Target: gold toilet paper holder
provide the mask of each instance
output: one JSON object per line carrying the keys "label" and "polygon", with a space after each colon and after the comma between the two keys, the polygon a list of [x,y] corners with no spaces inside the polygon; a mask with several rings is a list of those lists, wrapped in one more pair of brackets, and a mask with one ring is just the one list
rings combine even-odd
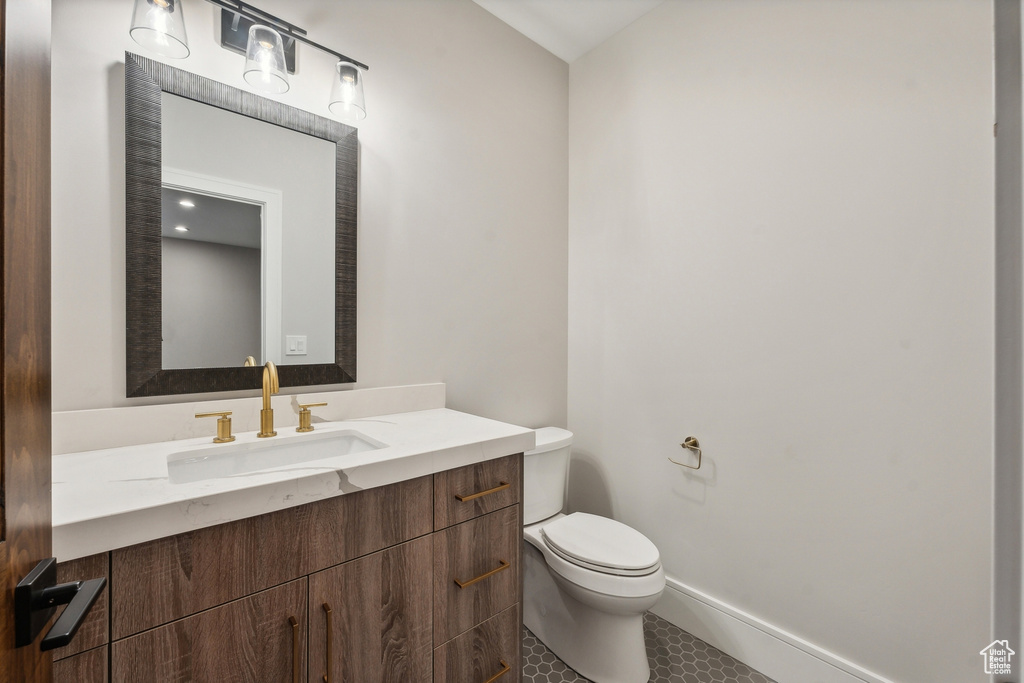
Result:
{"label": "gold toilet paper holder", "polygon": [[684,448],[696,452],[698,460],[695,466],[680,462],[670,457],[668,458],[670,462],[680,466],[692,469],[700,469],[701,465],[702,453],[698,439],[692,436],[688,436],[680,445]]}

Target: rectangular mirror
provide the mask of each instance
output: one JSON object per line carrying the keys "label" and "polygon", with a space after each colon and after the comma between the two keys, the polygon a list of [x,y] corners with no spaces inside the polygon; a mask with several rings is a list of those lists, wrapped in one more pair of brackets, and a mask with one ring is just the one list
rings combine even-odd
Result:
{"label": "rectangular mirror", "polygon": [[128,53],[126,57],[126,169],[127,393],[129,397],[258,388],[261,366],[269,359],[277,364],[282,387],[355,382],[355,292],[357,133],[354,128]]}
{"label": "rectangular mirror", "polygon": [[270,360],[277,364],[325,364],[334,360],[335,180],[335,143],[164,92],[161,99],[162,231],[162,365],[164,369],[208,368],[240,365],[250,356],[259,366]]}

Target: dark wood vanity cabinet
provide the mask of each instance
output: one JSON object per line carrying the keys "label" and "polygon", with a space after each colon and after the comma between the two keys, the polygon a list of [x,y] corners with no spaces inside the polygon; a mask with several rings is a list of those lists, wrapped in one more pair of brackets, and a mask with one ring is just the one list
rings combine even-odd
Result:
{"label": "dark wood vanity cabinet", "polygon": [[111,680],[115,683],[177,683],[181,681],[274,681],[298,683],[306,679],[307,580],[303,578],[200,613],[113,643],[111,654]]}
{"label": "dark wood vanity cabinet", "polygon": [[478,683],[521,680],[521,534],[522,458],[519,454],[161,539],[65,564],[77,579],[102,570],[110,579],[103,608],[94,613],[55,666],[55,683],[129,683],[158,681],[279,681],[289,683]]}
{"label": "dark wood vanity cabinet", "polygon": [[519,680],[522,668],[520,647],[521,639],[521,608],[517,603],[434,650],[434,661],[433,680],[439,682],[452,681],[484,683],[501,679],[512,681]]}
{"label": "dark wood vanity cabinet", "polygon": [[491,513],[483,517],[448,528],[434,534],[434,635],[437,642],[445,642],[484,621],[501,611],[519,602],[520,573],[518,563],[521,532],[518,506],[512,506]]}
{"label": "dark wood vanity cabinet", "polygon": [[309,660],[310,666],[309,683],[340,682],[420,683],[432,681],[431,584],[432,546],[430,536],[420,538],[329,569],[310,576]]}
{"label": "dark wood vanity cabinet", "polygon": [[433,476],[434,492],[434,531],[467,521],[520,502],[522,487],[522,468],[518,455],[487,461],[439,473]]}
{"label": "dark wood vanity cabinet", "polygon": [[54,661],[53,670],[53,680],[57,683],[102,683],[109,680],[108,667],[108,646],[102,646],[81,653]]}
{"label": "dark wood vanity cabinet", "polygon": [[522,584],[521,561],[522,531],[522,454],[483,462],[434,475],[434,559],[433,680],[438,683],[484,683],[521,680],[521,623]]}
{"label": "dark wood vanity cabinet", "polygon": [[[100,596],[69,645],[54,651],[54,681],[58,683],[103,683],[109,679],[108,664],[109,609],[110,593],[108,588]],[[58,564],[57,583],[91,579],[109,576],[109,552]],[[55,620],[66,607],[60,607],[54,615]]]}
{"label": "dark wood vanity cabinet", "polygon": [[111,552],[111,612],[113,639],[118,639],[339,564],[431,532],[432,481],[430,476],[348,494],[160,539]]}

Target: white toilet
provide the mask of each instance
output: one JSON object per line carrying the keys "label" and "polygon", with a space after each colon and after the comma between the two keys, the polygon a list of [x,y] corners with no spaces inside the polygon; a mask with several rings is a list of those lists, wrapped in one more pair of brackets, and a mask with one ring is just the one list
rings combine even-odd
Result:
{"label": "white toilet", "polygon": [[657,602],[666,584],[657,547],[642,534],[628,526],[607,518],[583,513],[563,514],[572,432],[550,426],[536,430],[536,449],[524,454],[524,624],[567,665],[596,683],[647,683],[650,673],[643,636],[643,613]]}

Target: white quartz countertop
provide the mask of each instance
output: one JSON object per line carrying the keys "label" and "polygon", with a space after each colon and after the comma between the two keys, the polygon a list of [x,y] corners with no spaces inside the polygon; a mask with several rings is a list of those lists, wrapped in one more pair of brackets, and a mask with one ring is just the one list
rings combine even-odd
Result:
{"label": "white quartz countertop", "polygon": [[[59,455],[52,459],[53,550],[61,562],[221,523],[232,521],[368,488],[372,488],[533,449],[536,437],[533,430],[447,409],[441,408],[333,422],[315,423],[316,432],[296,435],[294,427],[279,428],[275,440],[282,445],[309,437],[325,438],[327,432],[353,430],[384,446],[378,449],[221,477],[176,483],[168,473],[168,457],[213,446],[212,436]],[[255,432],[239,433],[232,447],[257,441]]]}

